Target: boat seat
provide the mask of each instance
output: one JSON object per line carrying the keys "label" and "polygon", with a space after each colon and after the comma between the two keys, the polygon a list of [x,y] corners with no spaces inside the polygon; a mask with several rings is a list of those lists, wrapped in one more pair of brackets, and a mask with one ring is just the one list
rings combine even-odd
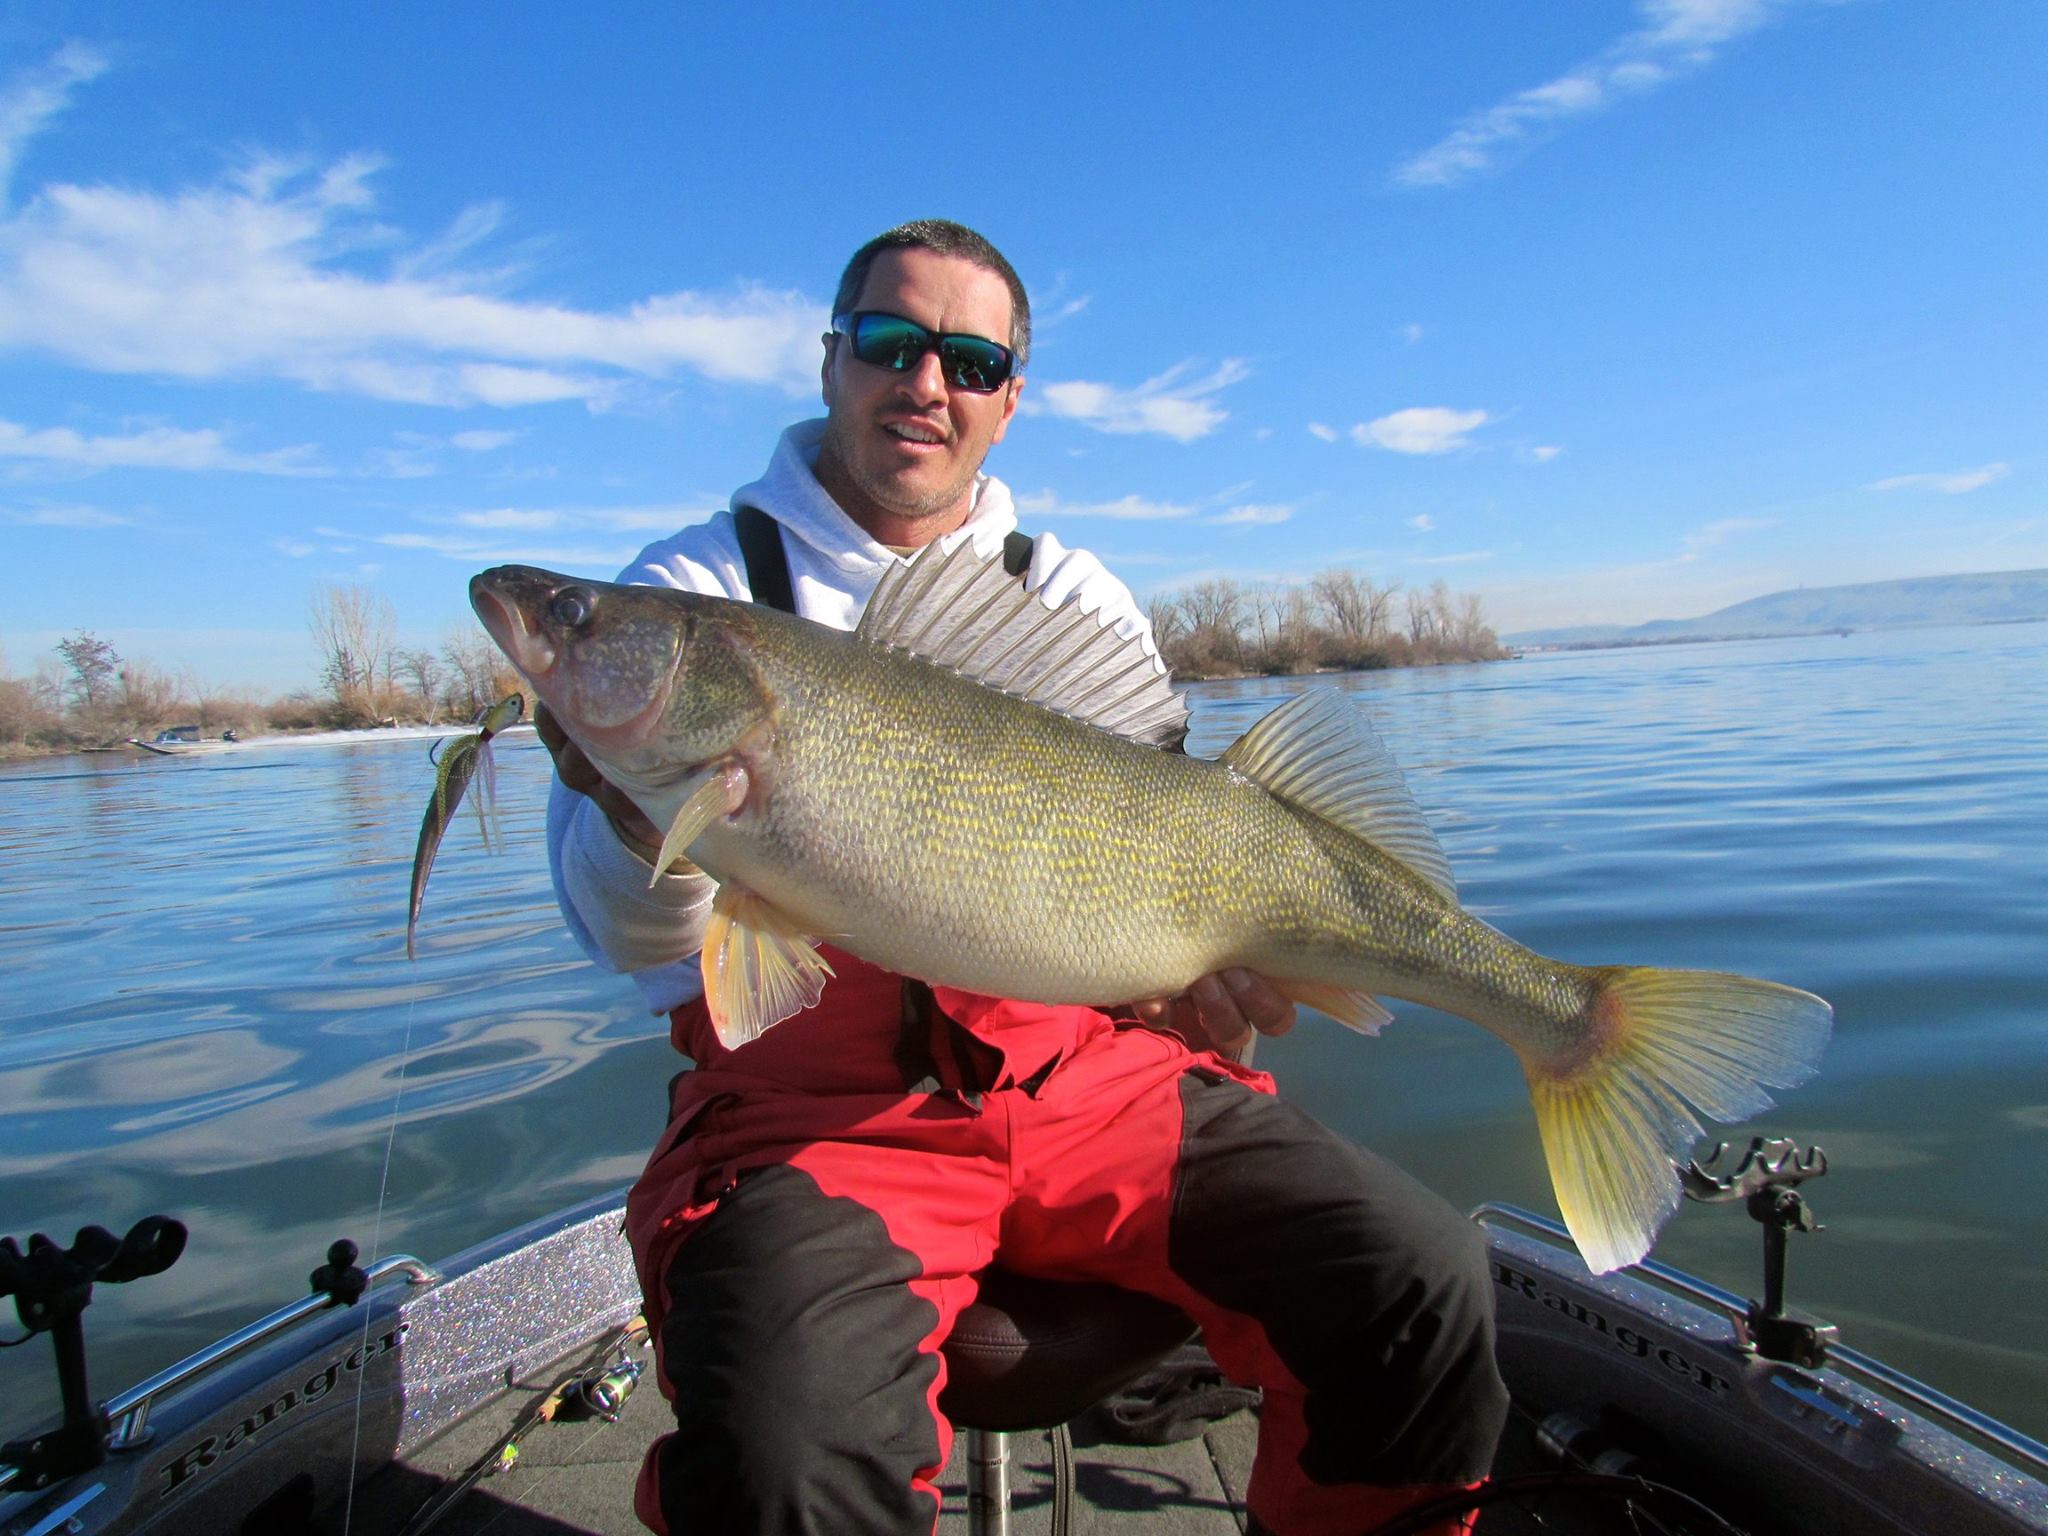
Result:
{"label": "boat seat", "polygon": [[1108,1285],[1053,1281],[1026,1277],[995,1267],[983,1272],[978,1299],[962,1312],[942,1349],[948,1373],[938,1406],[966,1437],[970,1531],[977,1536],[1001,1536],[1009,1530],[1009,1432],[1030,1429],[1054,1429],[1055,1499],[1071,1497],[1064,1425],[1103,1398],[1129,1384],[1192,1336],[1196,1327],[1183,1311],[1156,1298]]}

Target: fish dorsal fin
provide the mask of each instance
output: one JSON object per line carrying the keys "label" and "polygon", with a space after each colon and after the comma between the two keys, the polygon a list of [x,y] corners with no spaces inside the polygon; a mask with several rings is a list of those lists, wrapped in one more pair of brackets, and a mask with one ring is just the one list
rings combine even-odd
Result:
{"label": "fish dorsal fin", "polygon": [[1396,765],[1363,709],[1335,689],[1316,689],[1297,696],[1262,718],[1224,753],[1220,761],[1285,800],[1359,836],[1415,873],[1451,901],[1457,901],[1456,886],[1447,859]]}
{"label": "fish dorsal fin", "polygon": [[1188,708],[1139,638],[1125,638],[1074,599],[1051,609],[1005,568],[999,551],[987,559],[976,554],[971,539],[964,539],[948,554],[930,545],[914,559],[887,572],[869,602],[856,632],[859,639],[904,651],[1000,691],[1151,746],[1176,747],[1187,733]]}

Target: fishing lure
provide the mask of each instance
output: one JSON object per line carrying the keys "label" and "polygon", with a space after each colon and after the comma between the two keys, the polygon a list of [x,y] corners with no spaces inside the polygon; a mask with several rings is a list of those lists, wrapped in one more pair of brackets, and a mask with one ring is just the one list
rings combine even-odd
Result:
{"label": "fishing lure", "polygon": [[415,959],[415,935],[426,882],[442,838],[473,779],[480,781],[473,803],[486,849],[496,848],[495,775],[489,744],[493,736],[519,722],[525,712],[525,696],[514,692],[479,713],[476,732],[444,740],[430,757],[436,768],[436,780],[421,823],[413,864],[406,941],[407,958]]}

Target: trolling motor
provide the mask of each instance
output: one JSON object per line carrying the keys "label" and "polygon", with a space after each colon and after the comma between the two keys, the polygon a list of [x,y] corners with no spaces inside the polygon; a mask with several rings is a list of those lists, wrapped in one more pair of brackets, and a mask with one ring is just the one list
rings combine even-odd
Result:
{"label": "trolling motor", "polygon": [[19,1318],[30,1333],[50,1332],[56,1357],[64,1414],[59,1428],[0,1446],[0,1462],[17,1470],[12,1486],[33,1490],[100,1465],[107,1455],[110,1427],[104,1405],[93,1402],[88,1389],[81,1315],[90,1303],[95,1282],[124,1283],[165,1271],[182,1255],[188,1235],[185,1225],[163,1215],[142,1218],[122,1239],[96,1225],[81,1228],[70,1248],[61,1248],[41,1232],[31,1235],[25,1255],[12,1237],[0,1238],[0,1299],[12,1294]]}
{"label": "trolling motor", "polygon": [[1746,1317],[1746,1342],[1762,1358],[1817,1370],[1826,1361],[1828,1348],[1838,1335],[1838,1327],[1784,1306],[1788,1232],[1824,1230],[1795,1186],[1827,1172],[1827,1156],[1818,1145],[1802,1151],[1794,1140],[1754,1137],[1731,1174],[1714,1173],[1729,1145],[1721,1142],[1703,1164],[1695,1160],[1679,1171],[1685,1197],[1703,1204],[1744,1201],[1750,1216],[1763,1226],[1765,1283],[1763,1301],[1751,1301]]}

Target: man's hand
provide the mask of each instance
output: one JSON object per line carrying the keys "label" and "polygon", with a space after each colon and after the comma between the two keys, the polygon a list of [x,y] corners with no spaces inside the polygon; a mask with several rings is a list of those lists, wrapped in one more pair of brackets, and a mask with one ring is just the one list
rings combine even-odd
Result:
{"label": "man's hand", "polygon": [[1206,1038],[1219,1053],[1234,1054],[1244,1046],[1252,1031],[1275,1037],[1291,1031],[1296,1021],[1296,1006],[1255,973],[1236,967],[1200,978],[1186,991],[1173,997],[1150,999],[1131,1006],[1140,1021],[1153,1028],[1171,1028],[1195,1044]]}
{"label": "man's hand", "polygon": [[534,721],[538,735],[551,754],[558,777],[567,788],[591,798],[604,811],[623,840],[650,862],[662,843],[663,835],[626,795],[605,779],[554,719],[544,704],[536,706]]}

